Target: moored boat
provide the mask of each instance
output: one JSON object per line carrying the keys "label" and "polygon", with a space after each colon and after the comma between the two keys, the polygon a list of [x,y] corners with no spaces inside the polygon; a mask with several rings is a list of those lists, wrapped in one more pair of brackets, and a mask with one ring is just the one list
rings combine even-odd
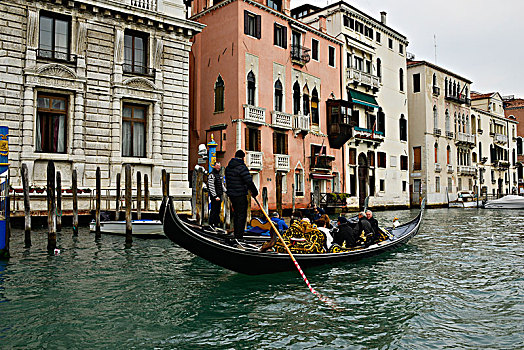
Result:
{"label": "moored boat", "polygon": [[[161,220],[132,220],[132,235],[142,237],[165,237],[163,230],[163,226]],[[102,233],[122,235],[126,235],[126,221],[100,221],[100,230]],[[90,231],[94,232],[96,229],[96,224],[93,220],[90,224]]]}
{"label": "moored boat", "polygon": [[452,201],[449,201],[448,206],[450,208],[473,208],[477,207],[477,198],[473,191],[460,191],[456,200]]}
{"label": "moored boat", "polygon": [[[271,251],[260,252],[260,246],[246,239],[235,244],[231,244],[231,238],[184,221],[177,215],[171,198],[163,203],[160,214],[164,225],[164,233],[171,240],[194,254],[207,260],[212,263],[233,271],[250,275],[266,274],[294,270],[295,266],[288,254]],[[414,219],[388,231],[389,238],[381,242],[353,250],[334,253],[300,254],[295,253],[294,257],[303,269],[316,266],[325,265],[349,261],[354,261],[379,254],[404,244],[418,233],[422,220],[424,205],[422,205],[422,209]]]}
{"label": "moored boat", "polygon": [[484,208],[489,209],[524,209],[524,196],[511,195],[507,195],[503,197],[498,199],[488,201],[484,204]]}

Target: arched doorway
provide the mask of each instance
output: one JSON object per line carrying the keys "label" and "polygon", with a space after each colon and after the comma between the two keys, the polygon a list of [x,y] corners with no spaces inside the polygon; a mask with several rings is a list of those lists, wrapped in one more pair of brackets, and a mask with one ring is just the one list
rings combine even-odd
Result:
{"label": "arched doorway", "polygon": [[359,207],[363,208],[365,200],[367,196],[368,180],[369,171],[368,170],[368,163],[366,155],[362,152],[358,157],[358,179],[359,201]]}
{"label": "arched doorway", "polygon": [[500,178],[498,180],[498,191],[497,195],[499,196],[503,196],[503,180],[504,179]]}

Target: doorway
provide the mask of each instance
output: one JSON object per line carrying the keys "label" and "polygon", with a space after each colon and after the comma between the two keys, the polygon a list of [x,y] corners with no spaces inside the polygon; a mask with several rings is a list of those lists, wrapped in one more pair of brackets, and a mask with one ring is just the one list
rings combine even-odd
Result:
{"label": "doorway", "polygon": [[361,153],[358,158],[358,180],[359,202],[359,207],[362,208],[364,207],[365,200],[367,196],[368,180],[368,175],[369,175],[367,158],[365,154]]}

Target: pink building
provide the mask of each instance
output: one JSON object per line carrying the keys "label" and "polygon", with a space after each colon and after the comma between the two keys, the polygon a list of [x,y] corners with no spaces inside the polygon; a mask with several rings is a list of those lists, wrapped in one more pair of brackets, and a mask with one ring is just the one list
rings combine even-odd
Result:
{"label": "pink building", "polygon": [[[275,209],[281,197],[283,208],[291,208],[294,191],[296,207],[306,207],[311,201],[311,194],[318,185],[321,193],[345,192],[342,144],[347,140],[343,127],[337,128],[336,117],[345,118],[345,104],[341,100],[341,41],[327,34],[324,25],[318,30],[290,17],[290,0],[280,1],[227,0],[223,1],[197,0],[192,3],[192,19],[207,26],[194,39],[190,61],[190,165],[193,169],[197,161],[198,145],[209,142],[212,134],[218,145],[217,158],[225,167],[238,148],[246,151],[246,163],[260,192],[267,187],[270,208]],[[328,126],[332,132],[328,140]],[[328,102],[330,113],[328,118],[327,107]]]}

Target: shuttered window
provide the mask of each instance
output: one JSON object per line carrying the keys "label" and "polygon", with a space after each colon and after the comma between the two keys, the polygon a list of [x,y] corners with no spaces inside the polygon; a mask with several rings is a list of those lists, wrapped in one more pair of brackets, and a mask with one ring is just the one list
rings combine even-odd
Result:
{"label": "shuttered window", "polygon": [[244,34],[260,39],[261,37],[261,16],[257,15],[245,10],[244,13]]}
{"label": "shuttered window", "polygon": [[278,132],[274,132],[273,137],[273,153],[276,154],[282,154],[287,155],[288,153],[288,140],[287,135],[286,133]]}
{"label": "shuttered window", "polygon": [[256,128],[249,128],[249,127],[245,129],[246,143],[246,150],[249,151],[253,151],[260,152],[261,150],[261,130]]}
{"label": "shuttered window", "polygon": [[413,148],[413,154],[414,160],[413,170],[418,171],[416,170],[421,170],[421,147],[419,146]]}

